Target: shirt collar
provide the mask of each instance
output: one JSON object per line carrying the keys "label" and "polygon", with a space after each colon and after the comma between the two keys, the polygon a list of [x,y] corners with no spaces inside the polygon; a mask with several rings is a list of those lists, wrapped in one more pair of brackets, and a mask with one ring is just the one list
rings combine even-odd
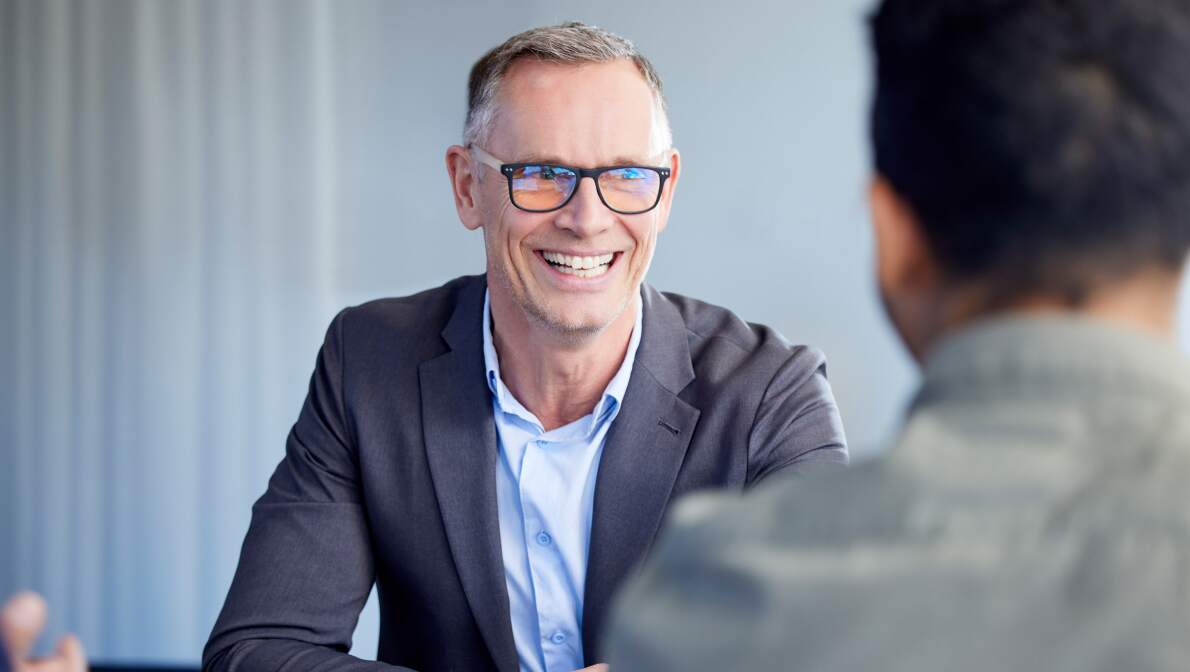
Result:
{"label": "shirt collar", "polygon": [[[519,403],[503,383],[500,373],[499,361],[492,336],[489,292],[485,290],[483,310],[483,349],[488,387],[492,393],[498,410],[508,413],[513,413],[537,424],[537,419]],[[593,410],[593,418],[597,424],[604,416],[616,414],[625,395],[641,339],[643,307],[643,301],[638,296],[634,326],[623,361],[617,372],[609,382],[599,402]]]}

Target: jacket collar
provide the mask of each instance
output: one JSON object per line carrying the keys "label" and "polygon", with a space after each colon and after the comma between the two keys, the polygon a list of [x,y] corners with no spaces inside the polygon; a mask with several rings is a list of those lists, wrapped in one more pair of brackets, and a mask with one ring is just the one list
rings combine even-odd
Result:
{"label": "jacket collar", "polygon": [[[685,324],[677,308],[662,294],[646,284],[642,289],[641,340],[619,415],[607,435],[596,481],[583,610],[583,646],[588,665],[600,661],[599,642],[611,595],[649,548],[659,528],[701,411],[677,396],[695,378]],[[448,539],[465,594],[498,669],[511,672],[518,668],[500,546],[495,479],[497,444],[483,357],[482,316],[486,279],[480,276],[466,280],[457,293],[456,309],[441,334],[451,350],[421,364],[422,420],[428,461]]]}
{"label": "jacket collar", "polygon": [[1170,342],[1144,330],[1089,317],[1049,315],[1008,315],[981,320],[945,339],[928,354],[923,370],[923,384],[914,403],[915,408],[942,399],[959,399],[971,395],[1011,395],[1018,398],[1042,394],[1048,399],[1104,398],[1111,394],[1144,395],[1181,395],[1190,399],[1190,359]]}

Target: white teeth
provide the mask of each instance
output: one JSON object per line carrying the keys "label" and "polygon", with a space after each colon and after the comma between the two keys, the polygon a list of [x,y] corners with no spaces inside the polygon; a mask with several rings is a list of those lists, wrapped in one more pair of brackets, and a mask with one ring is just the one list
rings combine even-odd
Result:
{"label": "white teeth", "polygon": [[573,256],[555,252],[542,252],[544,258],[564,272],[571,270],[582,271],[600,271],[594,275],[600,275],[607,270],[605,267],[613,260],[614,254],[607,254],[595,256]]}
{"label": "white teeth", "polygon": [[609,265],[602,265],[591,269],[576,269],[566,266],[554,266],[558,271],[581,278],[589,278],[601,276],[609,270]]}

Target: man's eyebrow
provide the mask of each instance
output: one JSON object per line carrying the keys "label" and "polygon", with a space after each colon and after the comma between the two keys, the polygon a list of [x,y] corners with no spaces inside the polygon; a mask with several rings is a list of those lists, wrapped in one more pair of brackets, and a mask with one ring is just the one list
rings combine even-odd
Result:
{"label": "man's eyebrow", "polygon": [[616,166],[649,166],[653,165],[645,158],[639,157],[617,157],[613,162],[607,165]]}
{"label": "man's eyebrow", "polygon": [[530,155],[515,161],[510,161],[510,163],[543,164],[577,167],[590,168],[624,166],[651,166],[652,164],[648,161],[639,157],[634,157],[620,156],[607,163],[596,166],[579,166],[559,158],[554,155]]}
{"label": "man's eyebrow", "polygon": [[554,165],[573,165],[553,155],[539,155],[532,154],[515,161],[511,161],[511,163],[549,164]]}

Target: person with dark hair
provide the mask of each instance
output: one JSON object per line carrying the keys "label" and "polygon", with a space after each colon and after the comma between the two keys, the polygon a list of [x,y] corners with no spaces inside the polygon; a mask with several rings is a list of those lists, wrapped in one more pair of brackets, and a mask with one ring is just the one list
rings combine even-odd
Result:
{"label": "person with dark hair", "polygon": [[652,557],[613,609],[608,648],[614,672],[646,670],[951,671],[1185,671],[1190,659],[1190,514],[1185,502],[1190,476],[1190,363],[1174,344],[1174,316],[1190,244],[1190,3],[1179,0],[884,0],[870,22],[876,61],[876,89],[871,121],[876,173],[870,193],[878,282],[890,319],[923,370],[923,380],[895,446],[885,457],[808,484],[774,482],[744,498],[700,497],[678,506]]}
{"label": "person with dark hair", "polygon": [[[482,232],[487,270],[411,296],[379,300],[344,310],[334,319],[317,360],[307,399],[266,492],[257,502],[232,587],[202,657],[206,670],[339,669],[565,672],[602,663],[600,643],[611,594],[648,551],[671,499],[699,488],[746,489],[775,474],[830,470],[848,460],[843,429],[820,351],[791,344],[771,329],[744,321],[722,308],[652,288],[644,281],[661,233],[666,227],[681,169],[657,72],[630,41],[594,26],[568,22],[518,33],[483,56],[471,70],[462,143],[447,148],[445,162],[459,219],[467,229]],[[375,584],[381,613],[377,662],[349,656],[356,620]]]}

